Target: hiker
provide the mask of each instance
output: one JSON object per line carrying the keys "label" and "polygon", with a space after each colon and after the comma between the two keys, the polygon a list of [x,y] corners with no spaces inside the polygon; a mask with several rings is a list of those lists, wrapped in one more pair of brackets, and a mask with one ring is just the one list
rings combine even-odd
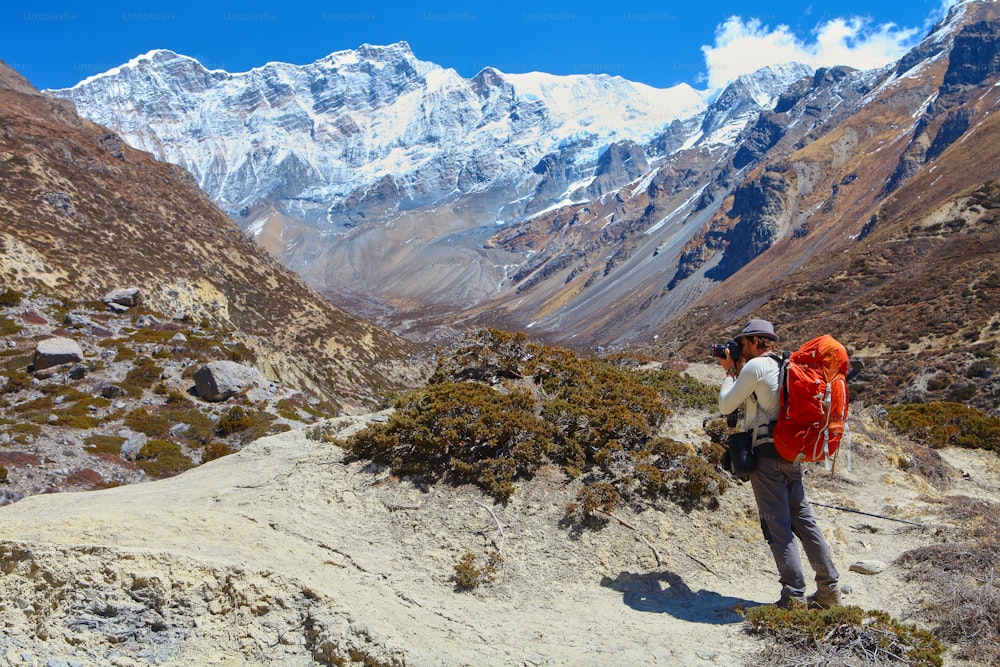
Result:
{"label": "hiker", "polygon": [[[719,410],[729,415],[745,404],[745,427],[754,439],[756,466],[749,476],[756,501],[764,536],[770,547],[778,570],[782,591],[777,606],[786,608],[795,600],[811,607],[828,608],[839,603],[838,572],[832,561],[830,549],[812,514],[804,493],[801,464],[788,461],[779,456],[770,435],[779,411],[779,363],[767,352],[776,351],[778,338],[771,323],[762,319],[751,319],[735,340],[739,345],[739,359],[733,359],[729,348],[718,361],[727,374],[719,393]],[[806,597],[806,586],[796,536],[800,539],[816,577],[818,591]]]}

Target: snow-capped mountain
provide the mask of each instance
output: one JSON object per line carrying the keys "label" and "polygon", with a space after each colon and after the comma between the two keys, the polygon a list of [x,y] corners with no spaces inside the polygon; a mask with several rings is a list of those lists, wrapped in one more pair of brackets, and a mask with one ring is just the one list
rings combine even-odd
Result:
{"label": "snow-capped mountain", "polygon": [[[49,92],[72,99],[84,116],[115,129],[132,145],[190,170],[208,195],[239,220],[270,204],[297,220],[336,228],[385,214],[501,187],[529,196],[539,176],[533,171],[545,156],[569,149],[571,170],[577,178],[591,178],[599,156],[609,145],[624,140],[645,143],[674,121],[692,117],[706,110],[706,95],[683,84],[664,91],[606,75],[554,76],[542,73],[505,74],[489,67],[472,79],[416,58],[406,43],[338,52],[305,66],[272,62],[242,74],[206,69],[194,59],[163,50],[150,52],[108,72],[90,78],[70,89]],[[578,182],[545,194],[558,202]],[[529,202],[508,208],[503,216],[516,217]]]}
{"label": "snow-capped mountain", "polygon": [[541,255],[528,245],[513,252],[489,239],[499,227],[524,223],[561,207],[606,198],[628,184],[650,179],[650,170],[680,151],[724,156],[745,126],[791,84],[812,71],[800,65],[768,68],[740,79],[725,91],[698,91],[685,84],[662,90],[607,75],[556,76],[543,73],[507,74],[488,67],[471,79],[415,57],[406,43],[337,52],[308,65],[270,63],[241,74],[206,69],[194,59],[167,51],[153,51],[68,89],[48,92],[74,101],[82,116],[115,129],[130,144],[189,170],[205,192],[274,255],[339,304],[389,324],[383,316],[439,303],[444,309],[478,304],[507,288]]}

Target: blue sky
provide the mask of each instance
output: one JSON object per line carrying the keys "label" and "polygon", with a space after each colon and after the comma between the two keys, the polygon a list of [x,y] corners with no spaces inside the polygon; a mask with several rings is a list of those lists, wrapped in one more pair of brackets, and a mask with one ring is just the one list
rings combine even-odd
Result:
{"label": "blue sky", "polygon": [[741,73],[775,61],[799,60],[815,66],[843,64],[867,68],[891,62],[921,38],[956,0],[844,0],[731,2],[726,0],[538,2],[503,0],[488,3],[355,1],[309,2],[290,0],[267,2],[156,2],[80,1],[14,2],[0,8],[0,57],[41,89],[67,87],[155,48],[164,48],[199,59],[205,66],[239,73],[274,60],[304,65],[331,53],[364,45],[408,41],[417,57],[451,69],[468,78],[487,65],[512,73],[540,71],[556,74],[608,73],[662,88],[685,82],[699,89],[717,87]]}

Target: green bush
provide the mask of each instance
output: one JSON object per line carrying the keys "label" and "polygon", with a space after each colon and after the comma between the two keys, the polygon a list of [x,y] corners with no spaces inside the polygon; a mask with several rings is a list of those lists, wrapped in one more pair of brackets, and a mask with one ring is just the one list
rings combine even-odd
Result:
{"label": "green bush", "polygon": [[120,456],[121,452],[121,446],[125,442],[125,438],[118,436],[93,434],[88,436],[84,439],[84,448],[87,452],[96,454],[99,453],[110,454],[116,456]]}
{"label": "green bush", "polygon": [[10,307],[19,305],[26,295],[23,293],[11,288],[6,288],[0,295],[0,307]]}
{"label": "green bush", "polygon": [[0,336],[11,336],[16,334],[23,330],[23,328],[12,320],[8,318],[4,318],[0,317]]}
{"label": "green bush", "polygon": [[7,381],[2,388],[2,393],[14,393],[30,389],[33,387],[32,377],[26,373],[20,372],[15,372],[7,375]]}
{"label": "green bush", "polygon": [[472,552],[466,552],[455,565],[454,572],[452,579],[456,584],[456,590],[460,591],[471,590],[486,582],[493,581],[496,576],[498,567],[503,561],[502,557],[496,552],[489,553],[482,568],[476,566],[477,558]]}
{"label": "green bush", "polygon": [[215,423],[205,414],[194,408],[184,410],[170,411],[169,415],[175,422],[187,424],[189,427],[184,435],[191,447],[200,447],[206,445],[211,439],[216,427]]}
{"label": "green bush", "polygon": [[507,499],[513,494],[513,479],[518,474],[529,474],[550,457],[558,459],[560,455],[552,451],[557,430],[534,414],[534,400],[525,392],[503,393],[481,384],[445,382],[406,394],[397,404],[395,412],[386,424],[377,424],[358,433],[348,448],[354,455],[390,466],[396,474],[440,478],[450,474],[455,480],[476,483],[497,497]]}
{"label": "green bush", "polygon": [[783,664],[877,664],[870,661],[876,656],[895,656],[898,661],[889,664],[911,665],[915,667],[941,667],[945,646],[930,633],[915,626],[900,623],[883,611],[873,610],[866,611],[856,606],[834,607],[828,610],[780,609],[772,604],[748,609],[745,613],[745,629],[751,634],[773,639],[780,646],[796,650],[796,656],[783,655]]}
{"label": "green bush", "polygon": [[137,432],[143,433],[150,437],[155,437],[164,438],[168,436],[171,423],[170,419],[166,416],[162,414],[154,414],[149,412],[143,408],[139,408],[125,415],[123,419],[124,424],[130,429]]}
{"label": "green bush", "polygon": [[220,418],[217,425],[217,429],[221,435],[226,436],[240,432],[250,428],[254,423],[253,418],[242,406],[233,406]]}
{"label": "green bush", "polygon": [[[654,438],[670,413],[663,396],[671,396],[675,404],[690,400],[700,404],[704,388],[676,374],[636,372],[601,359],[585,359],[563,349],[529,343],[524,335],[491,330],[473,331],[457,349],[441,358],[428,386],[398,397],[388,423],[372,425],[344,443],[351,456],[389,466],[395,474],[476,484],[498,499],[508,500],[514,492],[516,479],[529,477],[543,464],[557,464],[570,478],[588,474],[587,484],[607,483],[630,502],[640,496],[669,498],[687,506],[709,501],[725,490],[725,481],[695,451]],[[693,388],[689,400],[676,383]]]}
{"label": "green bush", "polygon": [[979,411],[959,403],[947,402],[935,402],[931,403],[894,405],[887,408],[889,422],[899,432],[912,438],[917,441],[935,448],[951,446],[986,449],[1000,452],[1000,418],[989,416]]}
{"label": "green bush", "polygon": [[212,441],[205,444],[202,460],[202,463],[206,463],[210,461],[233,453],[233,450],[229,446],[224,443],[216,441]]}
{"label": "green bush", "polygon": [[133,366],[127,373],[122,386],[130,396],[141,397],[145,390],[150,389],[159,382],[162,370],[150,357],[142,357],[137,360]]}
{"label": "green bush", "polygon": [[283,418],[289,420],[300,420],[301,418],[297,409],[288,399],[282,399],[277,402],[276,407],[279,415]]}
{"label": "green bush", "polygon": [[194,463],[182,453],[180,446],[170,441],[158,439],[150,439],[142,448],[137,457],[137,463],[151,478],[158,479],[172,476],[194,467]]}

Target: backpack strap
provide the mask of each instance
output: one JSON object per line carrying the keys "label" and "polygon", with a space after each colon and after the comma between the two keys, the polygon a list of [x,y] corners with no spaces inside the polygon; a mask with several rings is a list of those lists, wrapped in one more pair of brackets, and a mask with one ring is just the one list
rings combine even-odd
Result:
{"label": "backpack strap", "polygon": [[[774,422],[769,422],[765,424],[760,424],[760,413],[759,402],[755,391],[751,393],[751,397],[756,405],[755,411],[757,422],[752,429],[752,447],[755,448],[760,444],[773,443]],[[781,392],[784,382],[784,374],[789,354],[783,350],[779,352],[769,352],[762,355],[774,360],[778,363],[779,377],[779,401]],[[762,426],[767,426],[767,432],[763,439],[758,444],[757,435],[757,431]]]}

